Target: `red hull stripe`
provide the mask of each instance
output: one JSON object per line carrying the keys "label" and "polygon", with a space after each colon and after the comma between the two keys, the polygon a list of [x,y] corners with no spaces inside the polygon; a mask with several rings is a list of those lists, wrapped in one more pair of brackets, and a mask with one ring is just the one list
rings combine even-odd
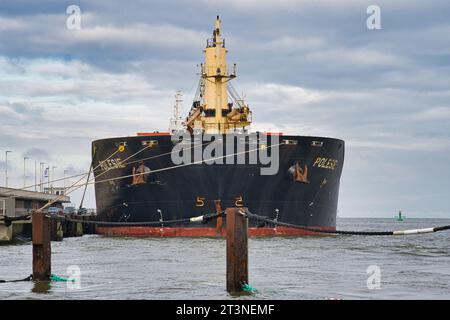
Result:
{"label": "red hull stripe", "polygon": [[271,136],[283,136],[283,133],[281,132],[265,132],[264,135]]}
{"label": "red hull stripe", "polygon": [[171,134],[168,132],[141,132],[137,133],[137,136],[168,136]]}
{"label": "red hull stripe", "polygon": [[[180,227],[176,228],[170,227],[165,228],[155,227],[97,227],[97,233],[104,235],[136,236],[167,237],[207,237],[226,236],[226,228],[223,228],[221,233],[215,228],[198,228]],[[313,235],[318,235],[319,233],[306,230],[285,227],[271,228],[264,227],[262,228],[249,228],[249,236],[290,236]],[[324,230],[335,230],[335,227],[311,227],[314,228],[318,228]]]}

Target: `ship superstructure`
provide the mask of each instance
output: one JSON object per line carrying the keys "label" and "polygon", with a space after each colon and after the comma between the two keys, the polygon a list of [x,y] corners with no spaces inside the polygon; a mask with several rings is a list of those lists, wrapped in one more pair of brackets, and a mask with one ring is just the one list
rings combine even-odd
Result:
{"label": "ship superstructure", "polygon": [[245,132],[251,121],[251,112],[249,108],[237,94],[230,81],[236,77],[236,65],[230,70],[227,63],[227,50],[225,46],[225,39],[222,38],[221,29],[221,21],[218,15],[213,33],[212,38],[208,39],[204,50],[205,58],[204,62],[200,66],[201,77],[195,98],[187,119],[184,124],[190,132],[200,132],[210,134],[237,132]]}

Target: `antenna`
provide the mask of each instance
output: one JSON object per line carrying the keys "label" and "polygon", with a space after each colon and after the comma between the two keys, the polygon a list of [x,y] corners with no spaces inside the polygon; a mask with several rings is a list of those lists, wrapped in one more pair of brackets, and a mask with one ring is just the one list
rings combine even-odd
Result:
{"label": "antenna", "polygon": [[180,117],[180,105],[183,100],[181,99],[183,95],[182,96],[181,91],[177,91],[177,93],[175,95],[174,115],[174,119],[179,119]]}
{"label": "antenna", "polygon": [[177,91],[174,97],[175,97],[175,103],[173,107],[173,116],[170,120],[169,130],[172,134],[183,129],[182,120],[180,113],[181,103],[183,102],[182,97],[181,91]]}

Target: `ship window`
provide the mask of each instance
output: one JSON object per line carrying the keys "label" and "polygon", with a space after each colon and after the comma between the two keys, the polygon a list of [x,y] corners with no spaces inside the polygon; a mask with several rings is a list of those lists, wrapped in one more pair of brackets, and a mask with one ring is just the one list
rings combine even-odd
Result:
{"label": "ship window", "polygon": [[205,117],[215,117],[216,111],[215,109],[206,109],[205,111],[204,109]]}
{"label": "ship window", "polygon": [[298,143],[298,141],[297,140],[293,140],[283,139],[282,142],[282,144],[291,145],[297,145]]}
{"label": "ship window", "polygon": [[311,144],[311,146],[317,147],[321,147],[323,146],[323,142],[321,141],[312,141]]}

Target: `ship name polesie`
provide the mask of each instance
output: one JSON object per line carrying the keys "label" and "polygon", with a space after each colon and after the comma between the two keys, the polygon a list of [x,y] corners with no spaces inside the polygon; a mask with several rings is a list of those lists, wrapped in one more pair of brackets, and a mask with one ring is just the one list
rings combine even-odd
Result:
{"label": "ship name polesie", "polygon": [[339,160],[330,158],[322,157],[317,157],[313,164],[313,167],[324,168],[324,169],[335,170],[338,161]]}

